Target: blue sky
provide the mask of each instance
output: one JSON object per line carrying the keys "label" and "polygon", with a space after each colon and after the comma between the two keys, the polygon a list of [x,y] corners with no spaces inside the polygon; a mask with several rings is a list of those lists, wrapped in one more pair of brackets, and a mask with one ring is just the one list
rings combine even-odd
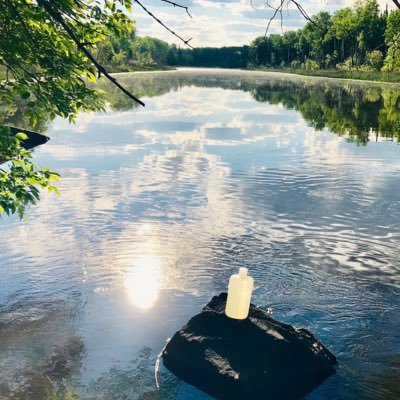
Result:
{"label": "blue sky", "polygon": [[[175,0],[180,4],[188,6],[193,17],[192,19],[188,17],[184,10],[173,7],[159,0],[142,1],[157,17],[186,39],[193,38],[192,45],[196,47],[209,46],[240,45],[247,44],[256,37],[264,34],[267,22],[273,11],[265,5],[265,0],[248,0]],[[157,37],[171,43],[179,43],[179,41],[148,16],[136,5],[134,13],[134,17],[137,22],[138,35]],[[333,12],[340,8],[354,4],[352,0],[303,0],[301,3],[309,14],[313,14],[323,10]],[[305,21],[293,4],[284,12],[284,30],[293,30],[304,26]],[[280,22],[278,18],[270,27],[270,33],[281,32]],[[379,0],[380,5],[385,7],[387,3],[392,4],[391,0]],[[270,0],[270,4],[273,4],[279,0]]]}

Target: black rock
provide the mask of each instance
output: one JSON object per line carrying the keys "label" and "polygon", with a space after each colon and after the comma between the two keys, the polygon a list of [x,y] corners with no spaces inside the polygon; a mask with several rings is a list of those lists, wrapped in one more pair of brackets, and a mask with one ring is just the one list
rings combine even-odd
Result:
{"label": "black rock", "polygon": [[20,132],[22,132],[26,134],[28,139],[21,141],[22,148],[23,147],[28,150],[40,145],[45,144],[50,138],[46,136],[33,131],[12,127],[10,127],[11,133],[11,134],[15,135]]}
{"label": "black rock", "polygon": [[326,379],[335,372],[336,358],[305,329],[299,329],[272,319],[266,312],[251,304],[249,318],[242,320],[236,320],[226,317],[224,313],[227,294],[223,293],[213,299],[205,308],[172,337],[162,354],[165,366],[178,377],[210,395],[222,400],[244,400],[299,399],[317,387]]}

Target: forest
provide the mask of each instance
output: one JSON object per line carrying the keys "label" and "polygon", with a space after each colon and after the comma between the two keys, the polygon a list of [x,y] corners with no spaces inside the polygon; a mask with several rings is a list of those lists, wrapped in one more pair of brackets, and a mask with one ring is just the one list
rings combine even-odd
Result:
{"label": "forest", "polygon": [[97,48],[97,58],[112,71],[129,71],[139,69],[152,69],[169,66],[215,67],[232,68],[287,68],[308,71],[326,70],[395,73],[400,72],[400,10],[380,10],[377,0],[368,0],[361,2],[357,2],[354,7],[340,9],[332,15],[327,12],[321,12],[314,16],[302,29],[257,37],[249,45],[216,48],[210,47],[182,48],[151,37],[139,37],[134,30],[128,38],[111,37],[99,44]]}

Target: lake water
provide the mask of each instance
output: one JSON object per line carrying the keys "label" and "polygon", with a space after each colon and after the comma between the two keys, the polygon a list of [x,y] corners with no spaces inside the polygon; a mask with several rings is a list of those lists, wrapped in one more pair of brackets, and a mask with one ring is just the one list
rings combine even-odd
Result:
{"label": "lake water", "polygon": [[181,70],[173,72],[119,75],[118,79],[146,101],[146,108],[135,107],[126,97],[111,87],[107,113],[81,114],[75,126],[57,119],[47,128],[51,141],[36,150],[36,162],[61,172],[60,197],[44,194],[39,205],[28,212],[29,222],[5,217],[0,223],[0,399],[149,399],[202,400],[210,398],[178,380],[161,367],[159,374],[161,389],[155,389],[154,363],[167,340],[214,295],[226,290],[229,276],[241,266],[248,267],[256,283],[253,302],[260,306],[272,308],[274,318],[312,331],[339,359],[339,371],[306,399],[400,399],[400,148],[397,142],[400,135],[400,88],[395,86],[332,81],[253,72],[206,70]]}

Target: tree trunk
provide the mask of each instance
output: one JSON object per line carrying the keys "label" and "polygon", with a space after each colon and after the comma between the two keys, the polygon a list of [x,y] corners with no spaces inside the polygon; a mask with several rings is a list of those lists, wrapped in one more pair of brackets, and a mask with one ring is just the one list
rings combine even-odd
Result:
{"label": "tree trunk", "polygon": [[341,54],[341,60],[343,63],[344,59],[344,39],[342,39]]}

